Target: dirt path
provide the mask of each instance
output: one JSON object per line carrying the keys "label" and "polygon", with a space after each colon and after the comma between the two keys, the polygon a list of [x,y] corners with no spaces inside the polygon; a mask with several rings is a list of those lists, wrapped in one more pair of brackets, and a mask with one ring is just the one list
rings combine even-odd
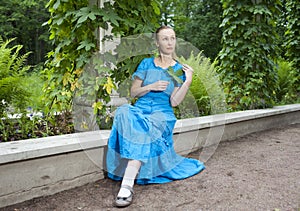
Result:
{"label": "dirt path", "polygon": [[[238,139],[234,141],[221,143],[213,156],[205,164],[207,168],[205,171],[193,177],[183,180],[161,185],[135,186],[135,195],[134,202],[130,207],[122,210],[210,210],[214,211],[219,210],[228,210],[233,211],[237,210],[246,211],[260,210],[287,211],[291,210],[300,211],[300,124],[285,127],[253,134]],[[82,210],[86,211],[107,210],[121,210],[116,208],[112,207],[114,196],[118,190],[119,183],[106,179],[77,188],[59,193],[52,196],[43,197],[5,208],[0,211],[17,210],[44,211],[50,210],[65,211],[75,211]],[[193,153],[192,157],[198,157],[197,153]]]}

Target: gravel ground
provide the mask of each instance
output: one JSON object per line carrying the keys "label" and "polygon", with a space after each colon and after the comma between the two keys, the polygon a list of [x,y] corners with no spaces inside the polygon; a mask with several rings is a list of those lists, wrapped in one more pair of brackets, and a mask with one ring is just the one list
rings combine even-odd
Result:
{"label": "gravel ground", "polygon": [[[278,128],[253,134],[239,138],[233,141],[221,143],[212,157],[205,164],[207,169],[199,174],[187,179],[160,185],[159,184],[143,186],[136,185],[134,202],[131,206],[122,210],[210,210],[251,211],[255,210],[286,211],[300,211],[300,123],[282,128]],[[82,210],[86,211],[107,210],[121,210],[112,206],[114,195],[118,192],[119,183],[105,179],[50,196],[42,197],[8,207],[0,209],[2,211],[21,211],[25,210],[36,211],[52,210],[63,211],[75,211]],[[198,158],[200,152],[196,152],[188,156]]]}

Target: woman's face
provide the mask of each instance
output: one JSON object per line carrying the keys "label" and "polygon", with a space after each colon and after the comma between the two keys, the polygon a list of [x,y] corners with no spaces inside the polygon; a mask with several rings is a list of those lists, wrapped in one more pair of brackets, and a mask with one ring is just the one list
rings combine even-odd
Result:
{"label": "woman's face", "polygon": [[166,55],[172,55],[175,50],[176,41],[176,37],[175,33],[173,29],[161,29],[157,35],[157,43],[160,53]]}

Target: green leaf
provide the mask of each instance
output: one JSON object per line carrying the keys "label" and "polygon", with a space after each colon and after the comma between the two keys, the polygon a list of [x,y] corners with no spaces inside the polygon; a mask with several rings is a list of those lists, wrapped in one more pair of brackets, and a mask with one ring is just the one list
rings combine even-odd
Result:
{"label": "green leaf", "polygon": [[183,83],[182,79],[181,79],[178,77],[183,75],[183,73],[182,69],[180,69],[175,72],[173,68],[171,67],[169,67],[167,71],[167,72],[172,78],[174,80],[178,83]]}
{"label": "green leaf", "polygon": [[153,8],[156,15],[160,15],[160,9],[158,5],[155,1],[151,1],[151,5]]}
{"label": "green leaf", "polygon": [[96,17],[94,13],[91,13],[88,15],[89,19],[94,20],[96,19]]}
{"label": "green leaf", "polygon": [[79,18],[77,22],[78,24],[82,23],[86,21],[88,17],[88,14],[85,14],[83,15]]}
{"label": "green leaf", "polygon": [[86,40],[85,40],[81,42],[80,43],[80,44],[76,50],[79,50],[84,48],[87,52],[88,51],[96,46],[95,45],[95,44],[90,42]]}
{"label": "green leaf", "polygon": [[60,5],[60,0],[57,0],[55,4],[53,5],[53,9],[57,10]]}

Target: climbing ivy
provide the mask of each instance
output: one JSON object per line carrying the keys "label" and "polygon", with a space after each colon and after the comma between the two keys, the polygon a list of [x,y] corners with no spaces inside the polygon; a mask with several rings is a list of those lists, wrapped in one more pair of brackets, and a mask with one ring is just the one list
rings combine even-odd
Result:
{"label": "climbing ivy", "polygon": [[300,6],[297,0],[288,0],[286,1],[287,17],[287,30],[285,33],[287,40],[285,46],[287,50],[286,55],[293,64],[294,67],[297,72],[297,79],[296,86],[298,87],[298,91],[300,91],[300,35],[300,28]]}
{"label": "climbing ivy", "polygon": [[221,0],[223,8],[223,21],[221,25],[223,28],[222,43],[223,47],[219,54],[220,66],[220,71],[225,89],[227,102],[232,110],[240,110],[260,108],[271,107],[274,101],[275,93],[276,75],[273,60],[277,57],[276,44],[277,35],[275,31],[277,15],[279,14],[280,0],[273,1],[267,0]]}
{"label": "climbing ivy", "polygon": [[[48,61],[46,62],[47,68],[44,73],[48,80],[45,88],[46,98],[51,99],[49,106],[50,111],[60,111],[65,109],[69,110],[72,105],[72,99],[75,93],[80,87],[79,79],[84,72],[84,67],[89,61],[95,53],[99,51],[99,44],[104,40],[98,40],[97,32],[101,28],[107,30],[111,25],[113,35],[122,36],[146,32],[152,32],[157,27],[160,10],[160,4],[158,0],[150,1],[140,1],[138,5],[132,0],[105,1],[102,5],[99,1],[92,1],[84,0],[80,1],[74,0],[50,0],[47,7],[52,16],[46,24],[50,29],[50,39],[55,48],[54,50],[48,53]],[[133,70],[137,63],[128,63],[132,61],[129,60],[121,62],[115,70],[105,69],[106,73],[96,78],[97,80],[95,90],[98,96],[99,101],[93,104],[95,111],[99,114],[105,114],[106,107],[102,104],[109,102],[112,88],[114,88],[114,84],[123,79]],[[111,75],[118,75],[117,81],[113,81]],[[105,37],[106,40],[112,37]],[[123,67],[126,66],[126,71]]]}

